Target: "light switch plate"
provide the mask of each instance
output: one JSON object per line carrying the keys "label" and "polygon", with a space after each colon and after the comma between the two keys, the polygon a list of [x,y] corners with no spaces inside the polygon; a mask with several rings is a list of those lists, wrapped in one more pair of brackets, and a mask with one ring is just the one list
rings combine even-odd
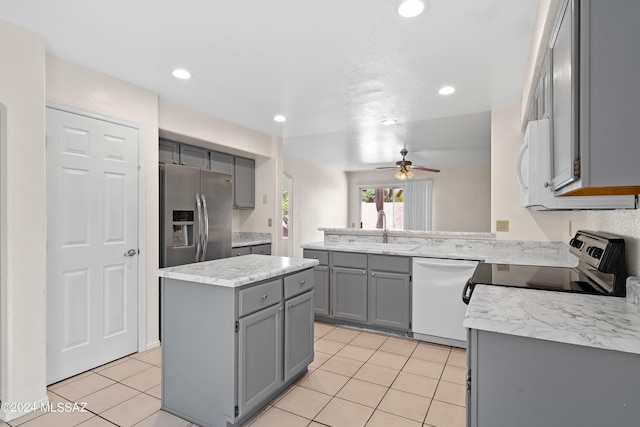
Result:
{"label": "light switch plate", "polygon": [[268,220],[268,226],[271,227],[272,225],[272,220],[270,217]]}
{"label": "light switch plate", "polygon": [[499,232],[508,232],[509,230],[509,221],[507,220],[497,220],[496,223],[496,231]]}

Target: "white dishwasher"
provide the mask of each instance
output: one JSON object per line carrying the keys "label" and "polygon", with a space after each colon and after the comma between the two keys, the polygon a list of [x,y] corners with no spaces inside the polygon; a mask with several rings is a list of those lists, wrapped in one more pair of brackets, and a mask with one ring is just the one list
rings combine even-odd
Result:
{"label": "white dishwasher", "polygon": [[467,281],[471,278],[478,263],[477,261],[427,258],[413,258],[412,327],[414,338],[441,344],[458,346],[466,348],[466,330],[462,325],[467,306],[462,300],[462,292]]}

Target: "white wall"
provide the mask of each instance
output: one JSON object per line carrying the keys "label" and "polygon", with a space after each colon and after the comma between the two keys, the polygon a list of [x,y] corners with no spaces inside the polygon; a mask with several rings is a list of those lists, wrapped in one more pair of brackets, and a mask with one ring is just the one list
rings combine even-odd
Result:
{"label": "white wall", "polygon": [[159,310],[158,306],[159,294],[158,280],[155,271],[158,267],[159,244],[158,239],[159,220],[158,175],[158,121],[157,117],[158,99],[156,94],[125,82],[61,59],[47,55],[46,88],[47,100],[89,112],[141,125],[140,158],[142,167],[141,174],[141,195],[144,199],[144,220],[141,224],[142,241],[141,248],[143,274],[142,278],[146,284],[146,316],[147,322],[145,344],[150,347],[159,344],[158,322]]}
{"label": "white wall", "polygon": [[[44,114],[45,92],[45,42],[43,38],[0,20],[0,50],[3,59],[0,68],[0,101],[5,123],[1,130],[0,189],[0,388],[2,402],[21,403],[34,403],[46,400],[46,256],[45,177],[45,118]],[[0,418],[6,421],[18,417],[21,413],[0,411]]]}
{"label": "white wall", "polygon": [[519,207],[519,191],[516,176],[516,163],[520,147],[522,135],[520,129],[520,105],[510,105],[493,108],[492,112],[491,133],[491,210],[491,230],[495,233],[495,220],[509,220],[509,232],[496,232],[496,238],[510,240],[563,241],[568,231],[568,225],[564,231],[564,212],[543,211],[538,212]]}
{"label": "white wall", "polygon": [[293,197],[290,196],[290,211],[292,227],[291,237],[294,257],[302,257],[301,244],[322,241],[325,235],[317,228],[326,227],[342,228],[347,226],[347,216],[348,184],[345,172],[317,165],[301,159],[291,157],[284,155],[284,172],[293,178]]}
{"label": "white wall", "polygon": [[[470,165],[442,168],[440,173],[424,173],[417,171],[413,179],[433,179],[433,192],[432,231],[459,231],[486,232],[490,231],[490,222],[491,208],[490,203],[491,187],[490,183],[491,165]],[[359,228],[359,205],[360,199],[359,186],[373,184],[384,184],[398,185],[402,183],[394,178],[393,171],[363,171],[347,173],[349,185],[349,224]]]}

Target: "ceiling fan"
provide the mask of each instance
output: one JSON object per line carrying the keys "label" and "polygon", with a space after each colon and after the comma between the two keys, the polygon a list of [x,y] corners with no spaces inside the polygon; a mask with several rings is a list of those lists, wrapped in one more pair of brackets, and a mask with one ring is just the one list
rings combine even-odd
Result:
{"label": "ceiling fan", "polygon": [[396,166],[382,167],[378,167],[375,169],[394,169],[399,168],[395,175],[395,177],[401,180],[405,180],[410,178],[414,176],[412,169],[417,170],[437,173],[441,171],[439,169],[427,168],[422,166],[416,165],[412,165],[411,161],[404,159],[408,153],[407,149],[403,148],[400,153],[402,156],[402,160],[396,162]]}

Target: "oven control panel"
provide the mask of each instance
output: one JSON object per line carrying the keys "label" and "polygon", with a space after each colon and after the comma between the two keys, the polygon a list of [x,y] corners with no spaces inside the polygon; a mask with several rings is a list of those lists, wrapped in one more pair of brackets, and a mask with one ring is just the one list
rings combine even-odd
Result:
{"label": "oven control panel", "polygon": [[569,242],[571,252],[578,257],[581,261],[585,262],[603,272],[612,272],[611,270],[617,264],[620,257],[624,257],[624,241],[621,237],[607,233],[602,232],[582,231],[578,231],[575,236]]}

